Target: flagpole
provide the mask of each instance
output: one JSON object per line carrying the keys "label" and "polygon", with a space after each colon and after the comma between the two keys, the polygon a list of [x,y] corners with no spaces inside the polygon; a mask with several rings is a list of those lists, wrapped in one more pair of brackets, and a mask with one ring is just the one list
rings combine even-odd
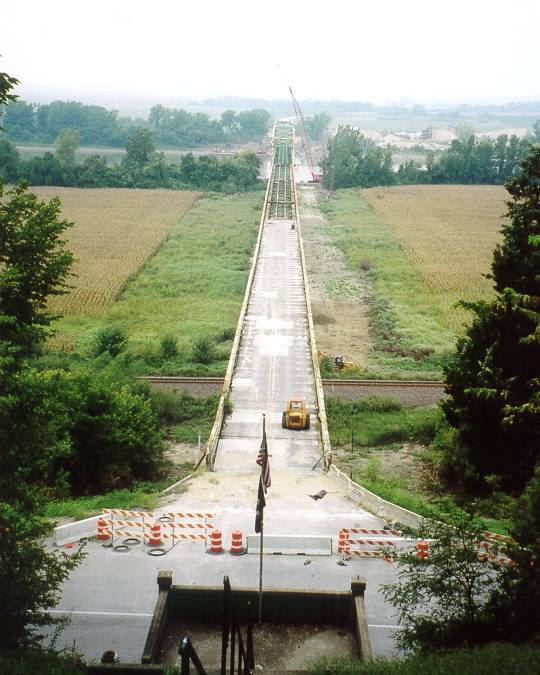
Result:
{"label": "flagpole", "polygon": [[264,526],[261,522],[260,541],[260,558],[259,581],[259,597],[258,620],[259,624],[263,623],[262,622],[262,601],[263,597],[262,592],[263,566],[263,534]]}
{"label": "flagpole", "polygon": [[[263,597],[262,592],[263,570],[263,543],[264,521],[264,517],[261,520],[260,545],[260,553],[259,576],[259,613],[258,620],[260,625],[262,622],[262,603]],[[263,440],[265,437],[265,415],[263,412]],[[264,466],[262,463],[261,468],[261,478],[263,478],[263,472]]]}

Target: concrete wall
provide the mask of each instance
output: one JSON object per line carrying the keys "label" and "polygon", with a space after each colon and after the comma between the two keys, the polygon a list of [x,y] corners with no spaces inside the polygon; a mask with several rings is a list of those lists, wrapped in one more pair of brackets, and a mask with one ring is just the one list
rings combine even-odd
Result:
{"label": "concrete wall", "polygon": [[82,538],[97,535],[97,522],[99,518],[104,517],[101,515],[96,516],[57,527],[54,530],[54,542],[56,546],[62,546],[69,543],[73,543],[78,541]]}
{"label": "concrete wall", "polygon": [[[272,623],[346,626],[355,631],[360,659],[367,660],[372,657],[364,605],[365,580],[357,577],[351,581],[351,591],[345,591],[273,590],[264,590],[263,613],[263,622]],[[222,619],[223,611],[223,587],[172,586],[172,571],[160,571],[158,576],[159,594],[144,650],[142,663],[155,663],[158,658],[160,644],[168,622],[183,621],[207,622],[214,623]],[[239,622],[247,622],[248,602],[251,603],[252,619],[255,619],[258,603],[258,589],[233,589],[232,600]]]}
{"label": "concrete wall", "polygon": [[347,487],[350,496],[354,499],[370,512],[388,521],[401,523],[409,527],[418,528],[422,520],[422,516],[385,500],[359,485],[353,481],[341,471],[332,465],[330,468],[329,474]]}

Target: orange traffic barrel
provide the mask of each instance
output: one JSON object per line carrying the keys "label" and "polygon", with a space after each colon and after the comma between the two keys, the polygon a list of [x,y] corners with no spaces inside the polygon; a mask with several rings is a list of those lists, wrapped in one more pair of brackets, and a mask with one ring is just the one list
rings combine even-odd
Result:
{"label": "orange traffic barrel", "polygon": [[231,544],[230,553],[238,555],[242,554],[246,552],[245,548],[243,546],[243,536],[241,531],[236,530],[232,532],[231,539]]}
{"label": "orange traffic barrel", "polygon": [[349,534],[347,529],[341,529],[339,533],[338,542],[338,553],[346,553],[346,554],[350,553],[350,549]]}
{"label": "orange traffic barrel", "polygon": [[97,541],[108,541],[110,538],[110,533],[107,527],[107,524],[104,518],[99,518],[97,522]]}
{"label": "orange traffic barrel", "polygon": [[213,528],[210,534],[210,547],[208,550],[209,553],[215,553],[213,554],[223,553],[222,540],[222,535],[221,530]]}
{"label": "orange traffic barrel", "polygon": [[150,528],[150,533],[149,538],[148,545],[153,546],[162,546],[161,531],[161,524],[158,522],[153,524]]}
{"label": "orange traffic barrel", "polygon": [[426,540],[422,540],[417,542],[417,557],[424,560],[429,561],[429,544]]}

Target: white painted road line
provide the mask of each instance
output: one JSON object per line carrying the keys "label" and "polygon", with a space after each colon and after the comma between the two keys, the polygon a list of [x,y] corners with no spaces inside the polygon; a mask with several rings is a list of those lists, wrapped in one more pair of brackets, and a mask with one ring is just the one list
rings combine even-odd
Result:
{"label": "white painted road line", "polygon": [[[66,610],[54,609],[47,612],[51,614],[79,616],[78,615],[84,616],[86,615],[93,616],[122,617],[151,618],[154,614],[150,613],[113,612],[88,611],[76,610]],[[368,628],[379,629],[390,629],[395,630],[403,628],[399,625],[390,625],[368,624]]]}
{"label": "white painted road line", "polygon": [[398,625],[384,625],[368,624],[368,628],[381,629],[393,629],[397,630],[402,628],[402,626]]}
{"label": "white painted road line", "polygon": [[68,610],[61,610],[58,609],[54,610],[48,610],[49,614],[69,615],[75,616],[82,615],[99,616],[120,617],[127,617],[150,618],[154,615],[151,613],[141,613],[119,612],[86,611]]}

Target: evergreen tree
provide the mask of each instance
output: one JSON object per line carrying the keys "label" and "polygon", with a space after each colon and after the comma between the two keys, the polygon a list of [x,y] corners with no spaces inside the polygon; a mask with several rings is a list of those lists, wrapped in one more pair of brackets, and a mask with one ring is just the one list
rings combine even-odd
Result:
{"label": "evergreen tree", "polygon": [[530,479],[540,455],[540,146],[535,146],[522,165],[522,173],[510,181],[507,187],[514,200],[509,203],[508,220],[503,229],[503,242],[496,248],[492,269],[497,295],[495,301],[465,304],[476,315],[465,336],[458,341],[456,359],[445,369],[448,397],[442,405],[449,423],[457,429],[457,445],[447,451],[445,459],[446,469],[450,476],[482,485],[497,484],[509,491],[519,493]]}

